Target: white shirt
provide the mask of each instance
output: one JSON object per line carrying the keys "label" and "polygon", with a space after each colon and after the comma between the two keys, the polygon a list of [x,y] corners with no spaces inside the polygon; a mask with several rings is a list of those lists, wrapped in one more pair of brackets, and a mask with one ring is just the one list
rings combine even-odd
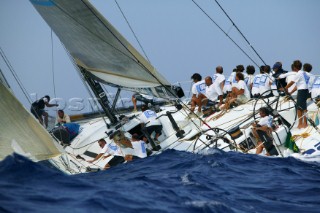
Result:
{"label": "white shirt", "polygon": [[60,118],[58,115],[56,118],[55,124],[61,123],[60,122],[61,120],[67,122],[65,123],[70,123],[71,121],[70,122],[70,117],[66,114],[64,114],[63,118]]}
{"label": "white shirt", "polygon": [[157,116],[156,112],[155,112],[151,110],[147,110],[143,112],[142,113],[139,117],[140,122],[146,124],[146,127],[157,125],[161,125],[160,121],[157,118],[156,120]]}
{"label": "white shirt", "polygon": [[[237,87],[238,82],[236,80],[236,72],[235,72],[231,73],[231,74],[230,78],[232,75],[232,82],[231,80],[232,87]],[[241,73],[243,74],[245,81],[248,77],[247,73],[244,73],[243,72]]]}
{"label": "white shirt", "polygon": [[299,70],[293,79],[294,82],[296,83],[297,89],[298,90],[308,89],[308,85],[310,78],[306,72],[301,70]]}
{"label": "white shirt", "polygon": [[320,95],[320,77],[315,77],[314,82],[312,86],[311,93],[311,97],[314,98],[315,98]]}
{"label": "white shirt", "polygon": [[246,78],[244,80],[247,85],[247,86],[249,89],[251,85],[253,82],[253,78],[254,80],[255,76],[251,74],[250,75],[248,74]]}
{"label": "white shirt", "polygon": [[[286,82],[287,84],[291,82],[295,77],[295,76],[297,73],[293,71],[279,75],[279,78],[286,78]],[[291,93],[291,92],[294,88],[296,85],[296,83],[293,84],[293,85],[288,88],[288,92]],[[295,91],[295,92],[290,95],[296,95],[297,93],[297,91]]]}
{"label": "white shirt", "polygon": [[230,77],[231,77],[230,75],[229,78],[226,79],[223,89],[223,93],[226,93],[232,90],[231,85]]}
{"label": "white shirt", "polygon": [[237,87],[237,83],[238,83],[235,78],[236,74],[236,72],[232,72],[229,78],[231,79],[229,79],[231,83],[231,87]]}
{"label": "white shirt", "polygon": [[309,76],[308,88],[309,92],[311,92],[313,83],[314,83],[315,77],[316,76],[308,72],[305,73]]}
{"label": "white shirt", "polygon": [[107,145],[107,143],[102,149],[100,152],[101,154],[105,154],[105,153],[115,156],[123,156],[123,153],[121,152],[121,148],[116,144],[113,142]]}
{"label": "white shirt", "polygon": [[217,73],[212,76],[212,80],[213,84],[215,84],[221,88],[221,83],[225,81],[225,76],[223,74]]}
{"label": "white shirt", "polygon": [[252,84],[252,89],[251,91],[252,95],[259,94],[260,92],[260,88],[259,90],[260,84],[260,78],[261,74],[257,74],[253,79]]}
{"label": "white shirt", "polygon": [[250,93],[247,87],[247,86],[243,80],[239,80],[241,81],[238,81],[237,87],[239,90],[244,89],[244,94],[249,100],[250,98]]}
{"label": "white shirt", "polygon": [[270,114],[269,116],[266,116],[260,119],[261,120],[257,123],[262,126],[266,126],[271,127],[272,125],[273,118]]}
{"label": "white shirt", "polygon": [[206,87],[205,82],[203,79],[202,81],[198,81],[198,82],[193,84],[192,89],[192,94],[194,94],[198,96],[200,93],[205,94],[205,89]]}
{"label": "white shirt", "polygon": [[205,95],[209,100],[214,101],[218,99],[218,96],[223,95],[221,88],[218,85],[214,84],[209,85],[211,86],[206,86],[206,91]]}
{"label": "white shirt", "polygon": [[141,140],[139,141],[132,141],[131,143],[133,147],[134,151],[135,154],[132,154],[138,157],[143,158],[147,157],[146,146],[145,142]]}
{"label": "white shirt", "polygon": [[267,92],[266,91],[271,89],[270,82],[270,78],[269,74],[265,73],[261,75],[260,78],[260,82],[259,89],[261,96],[263,93],[264,97],[265,95],[269,95],[270,93],[271,92],[265,93],[263,92]]}

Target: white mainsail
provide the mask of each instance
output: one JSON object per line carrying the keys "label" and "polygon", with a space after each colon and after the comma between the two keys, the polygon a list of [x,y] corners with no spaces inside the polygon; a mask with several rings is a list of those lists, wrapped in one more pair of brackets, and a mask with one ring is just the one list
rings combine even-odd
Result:
{"label": "white mainsail", "polygon": [[7,88],[0,82],[0,118],[0,160],[4,159],[8,155],[12,154],[14,152],[25,156],[30,158],[35,161],[38,161],[48,159],[52,157],[58,156],[60,152],[54,143],[53,139],[48,133],[32,115],[26,111],[26,110],[23,106]]}
{"label": "white mainsail", "polygon": [[130,89],[134,89],[143,92],[148,90],[153,94],[157,96],[173,96],[167,93],[162,86],[170,87],[170,83],[160,74],[156,71],[154,67],[143,58],[138,52],[87,0],[77,1],[79,0],[31,0],[32,4],[63,43],[74,59],[77,65],[84,68],[96,77],[100,81],[115,86]]}

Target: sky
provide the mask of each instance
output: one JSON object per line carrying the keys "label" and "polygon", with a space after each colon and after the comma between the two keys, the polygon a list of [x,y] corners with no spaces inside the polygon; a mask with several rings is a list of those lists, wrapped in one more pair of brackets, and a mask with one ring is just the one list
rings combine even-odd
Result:
{"label": "sky", "polygon": [[[224,67],[224,74],[228,76],[237,64],[254,65],[210,20],[191,0],[117,0],[136,34],[153,66],[171,83],[182,82],[185,90],[190,90],[190,77],[195,72],[200,73],[203,77],[214,74],[216,66],[220,65]],[[74,106],[78,99],[83,99],[82,105],[77,107],[83,111],[90,111],[90,97],[68,55],[57,37],[53,34],[51,40],[51,30],[28,0],[0,0],[0,45],[28,93],[33,100],[48,94],[52,97],[59,98],[59,104],[70,114],[79,113],[69,106]],[[309,63],[313,65],[313,74],[320,74],[320,11],[320,0],[218,0],[221,5],[265,62],[271,66],[277,61],[281,61],[285,70],[289,70],[293,60],[299,59],[304,63]],[[257,64],[262,65],[262,63],[221,10],[213,0],[195,0],[221,27],[231,37],[237,42]],[[90,1],[123,36],[141,53],[142,52],[114,0],[92,0]],[[0,68],[5,75],[18,99],[29,109],[30,105],[18,87],[4,61],[0,57]],[[130,101],[128,93],[122,94],[122,98],[128,102]]]}

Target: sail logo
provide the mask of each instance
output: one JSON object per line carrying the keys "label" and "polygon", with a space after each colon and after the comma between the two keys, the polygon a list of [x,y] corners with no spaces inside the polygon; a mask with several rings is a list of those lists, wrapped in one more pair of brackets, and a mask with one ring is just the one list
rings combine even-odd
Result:
{"label": "sail logo", "polygon": [[256,76],[254,79],[253,83],[253,87],[254,87],[258,88],[260,84],[260,76]]}
{"label": "sail logo", "polygon": [[212,77],[212,82],[213,84],[218,77],[215,73]]}
{"label": "sail logo", "polygon": [[267,76],[266,75],[262,75],[260,78],[260,85],[263,86],[264,86],[267,80]]}
{"label": "sail logo", "polygon": [[317,77],[312,86],[312,88],[320,88],[320,77]]}
{"label": "sail logo", "polygon": [[114,145],[114,146],[110,144],[108,146],[111,150],[116,151],[117,151],[118,147],[117,149],[117,145]]}
{"label": "sail logo", "polygon": [[307,85],[309,82],[310,78],[305,72],[303,73],[304,79]]}
{"label": "sail logo", "polygon": [[30,0],[32,4],[36,5],[45,6],[54,6],[54,2],[53,2],[50,0]]}
{"label": "sail logo", "polygon": [[206,89],[205,87],[206,87],[205,83],[200,83],[202,84],[198,84],[196,87],[196,88],[199,94],[200,93],[204,93]]}
{"label": "sail logo", "polygon": [[157,117],[156,113],[150,110],[148,110],[144,112],[144,115],[147,117],[145,118]]}

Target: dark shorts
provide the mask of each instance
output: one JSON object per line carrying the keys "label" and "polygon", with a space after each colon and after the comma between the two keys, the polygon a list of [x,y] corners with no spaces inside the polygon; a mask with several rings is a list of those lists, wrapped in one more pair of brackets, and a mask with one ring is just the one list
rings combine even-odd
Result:
{"label": "dark shorts", "polygon": [[133,155],[132,158],[132,160],[142,159],[140,157],[136,156]]}
{"label": "dark shorts", "polygon": [[260,94],[256,94],[252,96],[252,97],[256,99],[260,97]]}
{"label": "dark shorts", "polygon": [[31,110],[30,110],[33,115],[37,118],[39,118],[37,119],[41,118],[42,114],[43,116],[44,110],[45,109],[40,109],[32,107],[31,106]]}
{"label": "dark shorts", "polygon": [[304,89],[302,90],[298,90],[297,97],[297,109],[300,110],[306,110],[307,108],[307,100],[309,92],[308,89]]}
{"label": "dark shorts", "polygon": [[261,97],[266,98],[273,97],[274,96],[272,92],[268,93],[270,94],[265,94]]}
{"label": "dark shorts", "polygon": [[125,161],[124,157],[120,156],[114,156],[108,163],[110,166],[111,167],[115,166],[124,162],[125,162]]}
{"label": "dark shorts", "polygon": [[149,135],[150,135],[154,132],[159,133],[157,134],[161,134],[162,129],[162,125],[152,125],[154,126],[150,126],[145,128]]}

